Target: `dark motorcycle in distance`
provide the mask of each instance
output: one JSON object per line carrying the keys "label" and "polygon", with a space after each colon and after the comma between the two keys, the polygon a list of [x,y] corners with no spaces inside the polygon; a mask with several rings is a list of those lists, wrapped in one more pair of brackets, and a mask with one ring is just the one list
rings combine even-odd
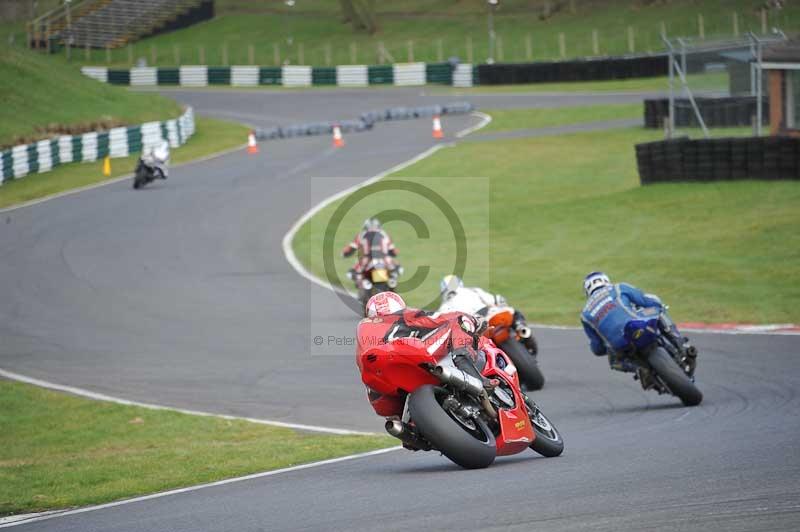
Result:
{"label": "dark motorcycle in distance", "polygon": [[138,161],[134,177],[133,188],[138,189],[157,179],[167,179],[170,154],[169,144],[167,141],[163,141],[144,151]]}
{"label": "dark motorcycle in distance", "polygon": [[348,277],[355,282],[356,288],[358,291],[358,298],[361,304],[361,308],[364,309],[369,299],[374,295],[383,292],[391,291],[394,292],[398,284],[398,278],[403,272],[403,267],[395,264],[390,264],[384,256],[378,254],[377,256],[373,256],[370,261],[360,274],[355,274],[352,270],[348,272]]}
{"label": "dark motorcycle in distance", "polygon": [[685,338],[678,334],[675,326],[669,317],[665,308],[648,318],[630,321],[625,328],[625,337],[634,348],[633,355],[629,358],[638,366],[634,379],[639,380],[644,390],[654,390],[661,394],[670,394],[679,398],[685,406],[695,406],[701,403],[703,396],[693,380],[696,367],[697,351]]}

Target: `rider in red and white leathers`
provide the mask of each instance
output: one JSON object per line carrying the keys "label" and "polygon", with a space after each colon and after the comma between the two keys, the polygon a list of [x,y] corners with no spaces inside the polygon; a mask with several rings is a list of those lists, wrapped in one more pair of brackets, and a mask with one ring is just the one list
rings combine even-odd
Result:
{"label": "rider in red and white leathers", "polygon": [[[489,387],[493,384],[483,377],[476,367],[485,355],[477,349],[477,341],[484,329],[485,323],[480,318],[459,312],[440,313],[430,313],[422,310],[409,308],[398,294],[390,292],[384,292],[371,297],[367,304],[366,313],[368,318],[380,317],[385,341],[401,338],[414,337],[424,340],[427,335],[445,325],[449,328],[448,347],[452,354],[456,367],[481,380]],[[398,395],[383,395],[373,390],[368,389],[368,399],[378,415],[389,417],[402,415],[406,397]]]}

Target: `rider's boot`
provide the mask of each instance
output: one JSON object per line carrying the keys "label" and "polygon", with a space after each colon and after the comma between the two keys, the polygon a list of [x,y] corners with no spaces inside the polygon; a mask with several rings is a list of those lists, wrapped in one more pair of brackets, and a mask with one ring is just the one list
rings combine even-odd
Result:
{"label": "rider's boot", "polygon": [[612,369],[617,371],[626,372],[635,372],[639,367],[628,358],[619,356],[615,354],[609,354],[609,364]]}
{"label": "rider's boot", "polygon": [[486,379],[478,370],[475,362],[478,355],[465,348],[457,348],[452,354],[455,366],[459,369],[467,374],[480,380],[489,394],[495,387],[499,385],[499,381],[495,379]]}

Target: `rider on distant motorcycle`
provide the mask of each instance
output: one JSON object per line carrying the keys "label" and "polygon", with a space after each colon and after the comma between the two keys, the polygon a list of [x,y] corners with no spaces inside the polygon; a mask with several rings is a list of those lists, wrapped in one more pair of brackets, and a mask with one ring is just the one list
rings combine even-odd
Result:
{"label": "rider on distant motorcycle", "polygon": [[[508,304],[505,298],[500,294],[493,295],[478,287],[465,287],[462,280],[457,275],[446,275],[440,283],[441,302],[438,312],[450,312],[467,309],[473,309],[474,314],[484,313],[488,307],[497,306],[504,306]],[[524,316],[518,309],[514,308],[514,329],[519,333],[522,344],[533,354],[537,353],[538,347]]]}
{"label": "rider on distant motorcycle", "polygon": [[[485,387],[490,388],[497,384],[484,378],[476,367],[485,361],[485,354],[477,349],[477,341],[486,325],[481,319],[460,312],[438,313],[430,313],[422,310],[408,308],[401,296],[392,292],[382,292],[371,297],[366,306],[366,320],[378,320],[385,325],[385,335],[381,340],[387,343],[400,338],[417,338],[425,342],[426,336],[443,325],[448,325],[450,333],[447,338],[448,346],[452,353],[456,367],[484,382]],[[399,395],[382,395],[368,388],[368,399],[378,415],[387,417],[402,416],[405,398]]]}
{"label": "rider on distant motorcycle", "polygon": [[376,257],[385,259],[387,267],[391,270],[396,268],[394,259],[397,255],[397,251],[390,237],[383,229],[379,220],[373,217],[366,220],[360,233],[342,251],[342,257],[349,257],[358,251],[358,260],[350,271],[356,283],[360,278],[365,268],[369,265],[372,258]]}
{"label": "rider on distant motorcycle", "polygon": [[584,291],[588,300],[581,314],[581,320],[584,330],[590,341],[590,347],[593,353],[598,356],[608,355],[611,368],[618,371],[635,372],[638,367],[625,356],[630,353],[632,348],[625,336],[625,327],[629,321],[652,318],[661,314],[668,333],[678,340],[678,345],[687,345],[687,340],[681,337],[676,326],[670,320],[658,296],[644,293],[636,287],[624,283],[612,284],[607,275],[602,272],[591,272],[584,280]]}

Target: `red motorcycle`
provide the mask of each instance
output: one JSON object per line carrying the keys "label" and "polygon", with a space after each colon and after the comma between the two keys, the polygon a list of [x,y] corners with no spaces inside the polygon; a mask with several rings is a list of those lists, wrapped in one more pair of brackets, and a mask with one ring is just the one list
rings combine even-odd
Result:
{"label": "red motorcycle", "polygon": [[387,332],[387,322],[391,317],[365,318],[358,324],[356,360],[364,383],[370,395],[375,394],[404,403],[402,419],[389,419],[386,423],[386,431],[401,440],[409,450],[437,450],[460,466],[470,469],[489,467],[498,456],[517,454],[529,448],[546,457],[555,457],[562,453],[564,445],[561,435],[533,401],[521,391],[516,368],[508,356],[487,337],[478,338],[479,358],[477,368],[483,376],[499,383],[488,391],[481,380],[457,368],[448,347],[449,326],[443,325],[420,338],[407,336],[398,338]]}

